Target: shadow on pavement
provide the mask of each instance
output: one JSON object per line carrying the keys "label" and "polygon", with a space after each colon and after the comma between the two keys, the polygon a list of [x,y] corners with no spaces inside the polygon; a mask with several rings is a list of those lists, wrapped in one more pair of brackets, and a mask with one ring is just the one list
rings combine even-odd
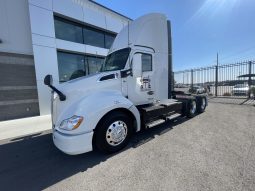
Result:
{"label": "shadow on pavement", "polygon": [[[67,155],[58,150],[53,144],[51,134],[50,132],[46,132],[18,138],[10,140],[0,141],[0,184],[1,190],[41,190],[49,187],[57,183],[78,173],[83,172],[105,161],[116,154],[108,155],[95,151],[80,155],[72,156]],[[153,139],[157,135],[161,135],[171,130],[174,126],[187,120],[185,117],[177,121],[164,124],[154,128],[135,134],[127,148],[120,152],[124,152],[131,147],[135,148]]]}

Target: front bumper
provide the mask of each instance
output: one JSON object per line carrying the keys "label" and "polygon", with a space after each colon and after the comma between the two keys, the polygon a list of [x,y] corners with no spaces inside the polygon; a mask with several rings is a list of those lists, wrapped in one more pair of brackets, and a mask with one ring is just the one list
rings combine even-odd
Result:
{"label": "front bumper", "polygon": [[61,133],[56,130],[53,130],[53,141],[56,147],[63,152],[70,155],[75,155],[85,153],[91,151],[92,151],[93,147],[92,146],[93,131],[88,133],[77,135],[69,135]]}

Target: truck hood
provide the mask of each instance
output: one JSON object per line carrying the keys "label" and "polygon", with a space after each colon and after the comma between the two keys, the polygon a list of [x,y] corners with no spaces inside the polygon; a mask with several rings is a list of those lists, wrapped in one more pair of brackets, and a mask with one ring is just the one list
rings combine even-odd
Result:
{"label": "truck hood", "polygon": [[112,88],[116,89],[117,88],[116,86],[112,87],[112,85],[116,85],[116,83],[113,83],[119,80],[119,72],[114,71],[116,72],[108,72],[98,73],[91,75],[86,76],[72,80],[62,84],[58,87],[60,91],[66,95],[67,99],[73,99],[73,97],[78,96],[85,95],[91,93],[91,91],[97,91],[103,88]]}
{"label": "truck hood", "polygon": [[[99,73],[92,75],[87,76],[72,80],[68,82],[62,84],[56,87],[65,95],[66,95],[66,100],[64,101],[60,101],[59,98],[55,92],[52,101],[52,121],[54,125],[59,120],[55,117],[61,118],[63,119],[67,117],[72,117],[70,116],[65,116],[64,117],[65,113],[70,113],[65,111],[70,110],[76,110],[73,107],[75,104],[88,96],[101,91],[116,91],[120,93],[121,93],[121,80],[119,76],[119,71],[115,71],[113,72],[109,72]],[[75,114],[74,112],[73,115]]]}

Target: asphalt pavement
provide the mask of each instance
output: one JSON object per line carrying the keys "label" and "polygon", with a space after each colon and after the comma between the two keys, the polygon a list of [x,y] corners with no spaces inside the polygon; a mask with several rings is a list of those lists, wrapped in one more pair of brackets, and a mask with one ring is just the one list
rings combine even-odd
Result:
{"label": "asphalt pavement", "polygon": [[6,191],[11,190],[100,190],[171,190],[175,191],[190,190],[212,190],[255,191],[255,107],[251,106],[211,103],[205,113],[199,115],[192,119],[182,118],[176,121],[165,124],[135,135],[126,149],[116,154],[106,155],[95,151],[77,156],[69,156],[57,150],[53,144],[50,130],[28,136],[4,140],[0,141],[0,190]]}

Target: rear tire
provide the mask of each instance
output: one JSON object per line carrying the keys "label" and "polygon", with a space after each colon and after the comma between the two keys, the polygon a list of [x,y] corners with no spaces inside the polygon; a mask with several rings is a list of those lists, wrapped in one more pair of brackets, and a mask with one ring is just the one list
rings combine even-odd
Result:
{"label": "rear tire", "polygon": [[192,100],[189,100],[187,107],[187,111],[186,116],[189,118],[193,118],[196,114],[197,108],[197,104],[195,99],[190,99]]}
{"label": "rear tire", "polygon": [[133,131],[132,123],[130,118],[124,113],[115,111],[108,114],[101,121],[96,129],[96,137],[95,143],[97,148],[101,151],[107,153],[113,153],[118,151],[124,148],[128,143],[132,135]]}
{"label": "rear tire", "polygon": [[201,99],[199,101],[197,111],[198,109],[198,113],[203,113],[205,111],[206,107],[206,98],[205,97],[201,97]]}

